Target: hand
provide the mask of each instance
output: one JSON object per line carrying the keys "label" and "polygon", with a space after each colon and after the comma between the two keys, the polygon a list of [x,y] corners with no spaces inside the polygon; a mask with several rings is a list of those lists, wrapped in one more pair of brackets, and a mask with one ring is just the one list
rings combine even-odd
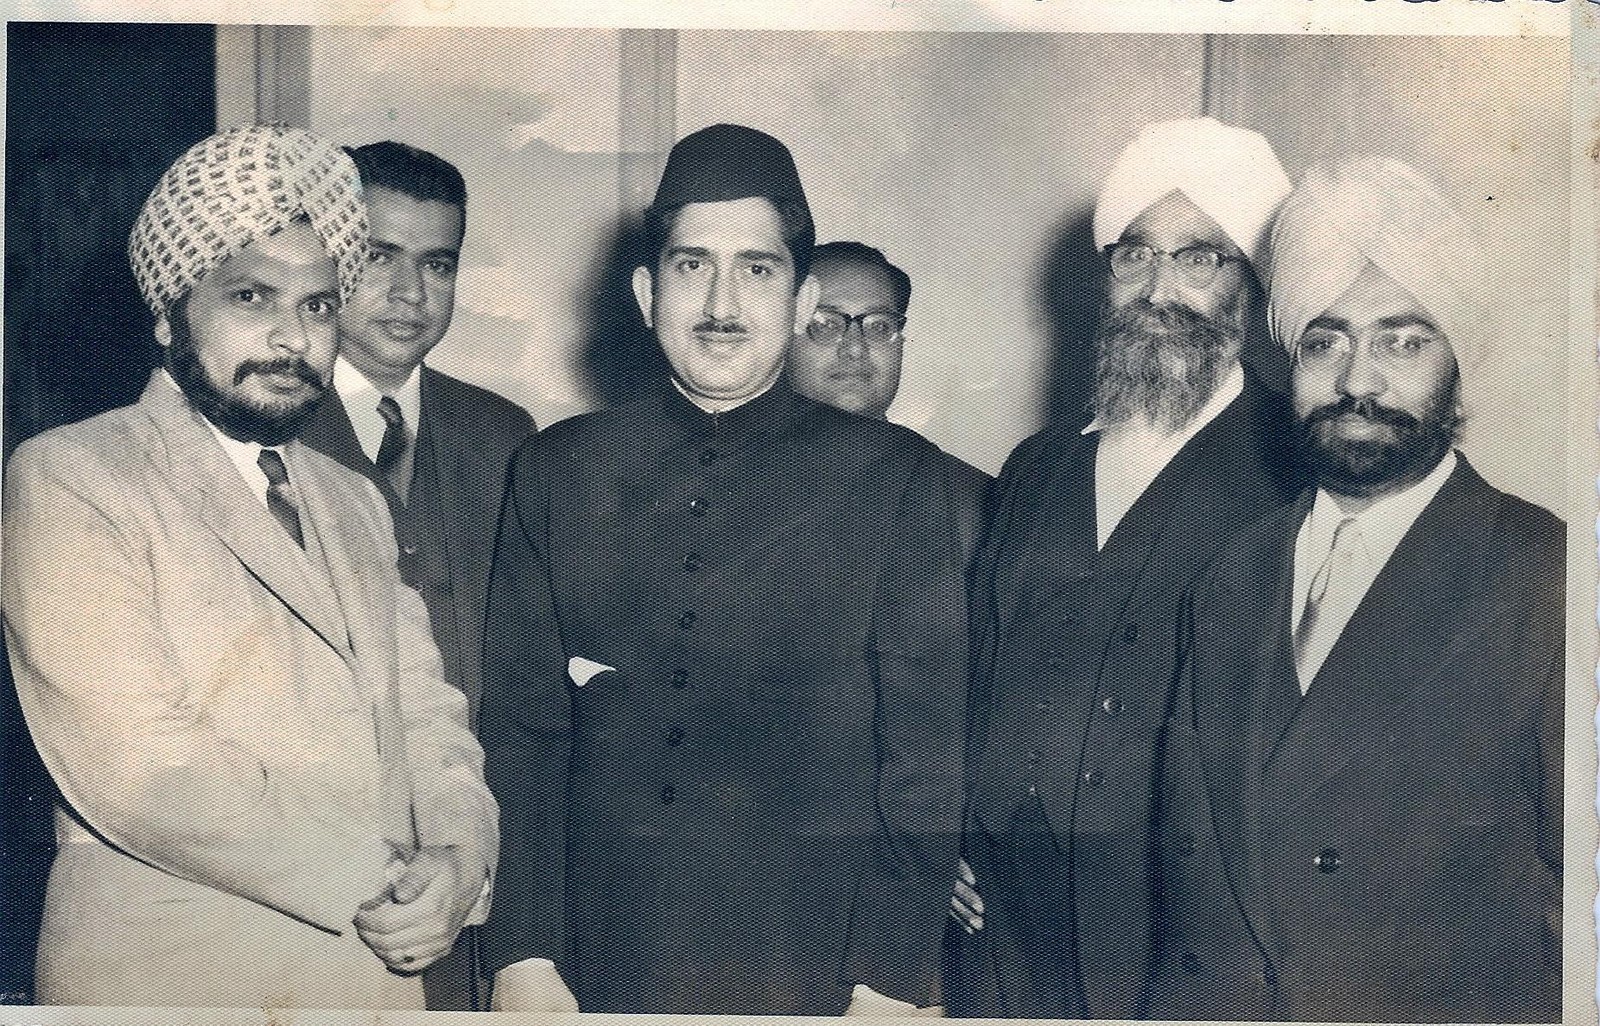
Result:
{"label": "hand", "polygon": [[491,1010],[555,1013],[578,1013],[578,1003],[549,959],[528,959],[504,967],[495,974]]}
{"label": "hand", "polygon": [[454,847],[429,847],[418,850],[407,862],[388,890],[361,906],[353,922],[361,938],[390,969],[406,973],[419,972],[449,952],[465,920],[481,896],[486,874],[486,867],[465,865],[460,850]]}
{"label": "hand", "polygon": [[880,994],[865,985],[857,984],[853,990],[850,1002],[842,1013],[842,1017],[910,1017],[941,1018],[945,1016],[943,1006],[921,1008],[913,1004]]}
{"label": "hand", "polygon": [[950,916],[957,921],[965,932],[970,935],[980,931],[984,925],[984,904],[978,891],[975,876],[970,866],[964,858],[958,861],[958,872],[951,901]]}

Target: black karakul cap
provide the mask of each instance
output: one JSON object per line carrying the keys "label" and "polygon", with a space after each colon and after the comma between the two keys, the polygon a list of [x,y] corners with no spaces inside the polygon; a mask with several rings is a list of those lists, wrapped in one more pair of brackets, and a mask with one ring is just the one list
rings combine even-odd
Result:
{"label": "black karakul cap", "polygon": [[746,126],[717,123],[680,139],[669,154],[652,206],[659,211],[692,203],[720,202],[760,196],[776,203],[793,202],[810,212],[793,157],[787,147],[772,135]]}

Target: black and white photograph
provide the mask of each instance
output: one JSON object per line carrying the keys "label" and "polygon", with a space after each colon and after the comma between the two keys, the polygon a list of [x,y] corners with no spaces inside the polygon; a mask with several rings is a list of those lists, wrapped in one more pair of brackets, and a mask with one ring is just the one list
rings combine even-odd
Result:
{"label": "black and white photograph", "polygon": [[1209,0],[782,3],[551,4],[538,11],[458,0],[98,5],[19,0],[5,20],[5,243],[0,560],[0,1025],[81,1023],[537,1022],[963,1018],[993,1021],[1595,1022],[1596,1006],[1596,197],[1600,190],[1600,5],[1576,0]]}

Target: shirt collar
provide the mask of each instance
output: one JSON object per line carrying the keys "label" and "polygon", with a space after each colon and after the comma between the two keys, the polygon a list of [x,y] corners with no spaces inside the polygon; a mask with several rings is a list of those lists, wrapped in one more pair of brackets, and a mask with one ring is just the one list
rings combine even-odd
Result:
{"label": "shirt collar", "polygon": [[[258,464],[258,459],[263,446],[254,442],[241,441],[226,434],[215,424],[202,415],[201,419],[217,440],[224,452],[258,500],[265,506],[268,483]],[[177,383],[166,369],[162,367],[161,371],[177,389]],[[275,447],[282,453],[282,447]]]}
{"label": "shirt collar", "polygon": [[1308,551],[1322,557],[1331,549],[1333,536],[1340,523],[1346,519],[1355,519],[1359,525],[1364,548],[1377,565],[1384,563],[1425,507],[1433,500],[1457,465],[1457,457],[1453,449],[1423,478],[1400,491],[1384,496],[1359,513],[1352,515],[1345,512],[1327,489],[1319,488],[1306,522],[1306,539]]}
{"label": "shirt collar", "polygon": [[[341,355],[336,358],[333,379],[334,387],[348,408],[354,405],[369,407],[375,410],[379,399],[384,393],[376,386],[352,363]],[[420,363],[411,373],[399,389],[390,394],[399,407],[408,424],[415,430],[420,416]]]}

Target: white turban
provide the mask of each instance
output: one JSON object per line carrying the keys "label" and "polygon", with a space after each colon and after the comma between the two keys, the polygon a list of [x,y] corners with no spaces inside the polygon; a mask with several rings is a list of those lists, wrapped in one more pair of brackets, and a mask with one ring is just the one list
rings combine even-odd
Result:
{"label": "white turban", "polygon": [[1292,353],[1307,325],[1334,304],[1370,262],[1409,293],[1431,314],[1450,341],[1460,366],[1468,366],[1483,352],[1491,325],[1484,302],[1483,259],[1476,234],[1431,182],[1409,165],[1390,158],[1363,155],[1337,158],[1312,165],[1280,211],[1271,239],[1269,317],[1274,337]]}
{"label": "white turban", "polygon": [[143,205],[129,238],[128,255],[136,281],[149,308],[160,317],[201,278],[254,241],[277,232],[302,217],[308,220],[337,264],[342,299],[349,299],[364,262],[368,235],[368,221],[357,170],[348,155],[333,144],[302,129],[274,126],[244,126],[213,135],[190,148],[161,178]]}
{"label": "white turban", "polygon": [[1176,189],[1221,227],[1259,270],[1262,266],[1267,229],[1279,204],[1290,191],[1290,182],[1268,141],[1261,134],[1204,117],[1148,124],[1117,158],[1102,185],[1093,220],[1095,243],[1099,249],[1117,241],[1130,223],[1144,210]]}

